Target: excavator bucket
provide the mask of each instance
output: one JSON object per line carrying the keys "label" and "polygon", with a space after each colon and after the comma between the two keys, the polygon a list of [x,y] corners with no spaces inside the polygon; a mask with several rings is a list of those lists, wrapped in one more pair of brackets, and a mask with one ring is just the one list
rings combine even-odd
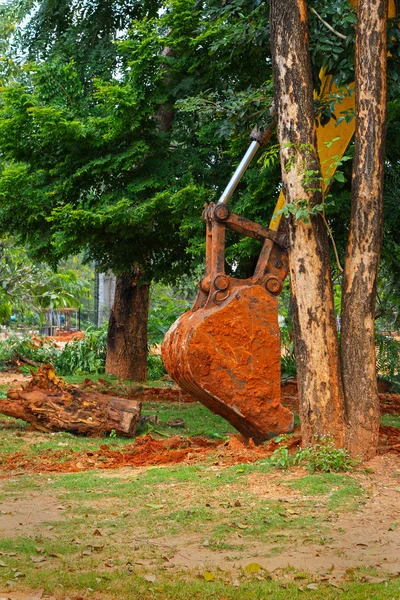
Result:
{"label": "excavator bucket", "polygon": [[[293,430],[294,423],[292,413],[280,404],[280,332],[278,322],[278,299],[288,268],[288,262],[284,239],[280,235],[230,212],[226,204],[210,204],[205,208],[204,217],[207,230],[206,261],[206,273],[199,285],[199,292],[193,307],[176,321],[167,332],[162,347],[162,355],[165,366],[172,379],[182,388],[191,394],[213,412],[223,417],[245,436],[259,442]],[[259,260],[253,277],[241,280],[227,276],[224,271],[225,233],[226,227],[262,241],[263,245]]]}
{"label": "excavator bucket", "polygon": [[181,316],[168,331],[162,349],[164,364],[171,377],[185,390],[191,394],[213,412],[223,417],[246,437],[259,441],[271,438],[279,433],[287,433],[293,430],[293,414],[280,404],[280,336],[277,315],[277,298],[260,286],[247,285],[240,288],[219,305],[192,309]]}

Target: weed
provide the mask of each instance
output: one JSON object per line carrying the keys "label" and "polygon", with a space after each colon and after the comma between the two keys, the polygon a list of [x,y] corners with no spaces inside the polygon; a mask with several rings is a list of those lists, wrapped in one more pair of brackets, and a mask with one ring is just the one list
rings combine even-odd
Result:
{"label": "weed", "polygon": [[160,355],[148,353],[147,357],[148,379],[149,381],[160,380],[165,374],[166,376],[166,372],[162,359]]}
{"label": "weed", "polygon": [[317,438],[313,446],[299,450],[296,454],[294,460],[294,464],[300,464],[305,466],[309,471],[313,472],[317,471],[328,472],[350,471],[358,462],[351,458],[345,449],[336,447],[332,438],[328,436],[322,436]]}
{"label": "weed", "polygon": [[288,469],[293,463],[293,458],[290,456],[288,448],[283,445],[274,451],[270,459],[271,466],[277,468]]}

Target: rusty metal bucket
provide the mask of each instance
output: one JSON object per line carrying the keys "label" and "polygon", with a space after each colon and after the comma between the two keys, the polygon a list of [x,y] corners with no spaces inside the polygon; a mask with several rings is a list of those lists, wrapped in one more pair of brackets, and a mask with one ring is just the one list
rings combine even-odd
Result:
{"label": "rusty metal bucket", "polygon": [[[225,191],[218,204],[206,206],[203,215],[206,225],[206,273],[199,285],[198,295],[192,309],[181,316],[169,329],[162,345],[162,356],[166,369],[173,380],[213,412],[223,417],[245,436],[256,441],[263,441],[281,433],[290,433],[294,425],[292,412],[281,405],[280,398],[280,333],[278,321],[278,297],[288,270],[288,261],[284,236],[232,213],[225,203],[235,187],[230,180],[230,194]],[[263,242],[261,253],[253,276],[243,280],[230,277],[225,274],[225,235],[226,227]]]}

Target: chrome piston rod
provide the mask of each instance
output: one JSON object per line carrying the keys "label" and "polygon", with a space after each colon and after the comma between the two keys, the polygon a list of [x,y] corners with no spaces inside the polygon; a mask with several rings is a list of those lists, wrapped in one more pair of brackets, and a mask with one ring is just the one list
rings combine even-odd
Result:
{"label": "chrome piston rod", "polygon": [[226,204],[229,200],[245,172],[252,160],[260,145],[257,141],[253,141],[250,145],[246,153],[237,168],[229,182],[224,191],[219,199],[217,204]]}

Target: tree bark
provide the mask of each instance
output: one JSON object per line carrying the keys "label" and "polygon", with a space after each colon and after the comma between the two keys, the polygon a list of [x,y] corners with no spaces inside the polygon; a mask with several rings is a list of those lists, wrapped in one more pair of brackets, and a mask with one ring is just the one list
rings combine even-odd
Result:
{"label": "tree bark", "polygon": [[149,283],[141,283],[141,273],[137,268],[133,268],[131,272],[122,274],[117,277],[115,296],[113,307],[110,314],[107,343],[106,372],[120,377],[124,379],[131,379],[135,381],[145,381],[147,377],[147,330],[149,299]]}
{"label": "tree bark", "polygon": [[367,459],[375,454],[379,430],[379,403],[376,376],[374,329],[377,277],[383,230],[383,179],[386,109],[386,70],[387,0],[359,0],[358,6],[356,49],[356,131],[352,186],[352,208],[349,238],[345,261],[342,295],[342,313],[341,356],[347,421],[346,446],[352,455],[360,455]]}
{"label": "tree bark", "polygon": [[[288,220],[290,276],[292,289],[294,329],[299,388],[299,397],[303,444],[308,445],[314,443],[316,436],[331,435],[337,445],[342,445],[344,438],[344,405],[330,269],[330,260],[327,230],[321,217],[317,214],[301,221],[292,214]],[[286,203],[293,211],[303,207],[308,211],[322,200],[319,159],[316,148],[316,134],[313,101],[313,86],[308,46],[307,9],[305,0],[271,0],[271,48],[274,76],[275,100],[278,116],[278,134],[283,186]]]}

